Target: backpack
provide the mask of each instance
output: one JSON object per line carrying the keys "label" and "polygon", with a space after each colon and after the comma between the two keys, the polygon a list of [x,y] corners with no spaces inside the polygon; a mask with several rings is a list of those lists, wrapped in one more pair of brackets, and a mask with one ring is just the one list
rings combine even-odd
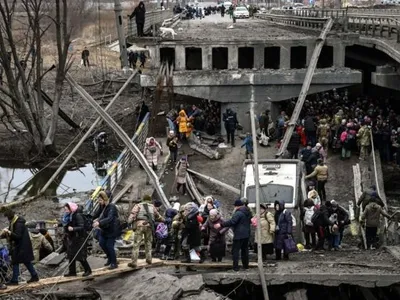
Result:
{"label": "backpack", "polygon": [[84,221],[84,230],[86,233],[90,233],[92,231],[93,227],[93,219],[91,215],[89,214],[83,214],[82,212],[82,216]]}
{"label": "backpack", "polygon": [[168,236],[168,228],[166,224],[164,223],[159,223],[157,226],[155,233],[157,239],[161,239],[159,240],[166,239]]}
{"label": "backpack", "polygon": [[127,228],[128,226],[127,217],[123,208],[121,205],[116,205],[115,204],[118,215],[118,219],[119,225],[120,230],[123,230]]}
{"label": "backpack", "polygon": [[348,142],[354,139],[355,138],[354,134],[352,134],[348,132],[346,138],[346,142]]}
{"label": "backpack", "polygon": [[308,226],[313,226],[313,217],[315,213],[314,207],[310,207],[310,208],[305,207],[305,211],[304,220],[303,220],[305,225]]}

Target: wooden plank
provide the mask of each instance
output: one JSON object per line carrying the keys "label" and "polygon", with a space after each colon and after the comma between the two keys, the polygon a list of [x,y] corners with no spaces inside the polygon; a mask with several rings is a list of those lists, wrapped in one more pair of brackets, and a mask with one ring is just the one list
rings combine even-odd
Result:
{"label": "wooden plank", "polygon": [[104,276],[115,276],[124,273],[130,272],[141,269],[146,268],[150,268],[157,267],[163,265],[163,261],[159,259],[153,259],[153,263],[150,265],[148,265],[143,258],[142,260],[138,260],[138,267],[134,269],[129,267],[127,263],[120,264],[117,269],[110,270],[106,267],[93,270],[92,276],[84,277],[81,276],[82,273],[79,273],[77,277],[67,277],[59,276],[42,279],[38,282],[33,283],[29,284],[23,284],[16,286],[8,286],[6,290],[0,290],[0,295],[5,295],[23,291],[43,288],[48,286],[49,287],[53,285],[72,282],[85,280],[89,280]]}
{"label": "wooden plank", "polygon": [[122,197],[123,196],[124,196],[133,185],[133,182],[129,182],[131,183],[126,184],[122,189],[116,196],[117,197],[113,198],[113,203],[117,203]]}
{"label": "wooden plank", "polygon": [[207,175],[205,175],[190,169],[187,170],[187,171],[201,178],[211,182],[212,183],[216,184],[236,194],[240,195],[240,190],[232,186],[222,182],[218,180]]}
{"label": "wooden plank", "polygon": [[316,41],[316,45],[313,52],[300,93],[293,112],[282,142],[277,154],[275,155],[280,158],[285,152],[287,148],[289,142],[294,130],[295,125],[298,120],[310,86],[317,64],[322,49],[325,42],[326,37],[332,27],[334,22],[332,18],[331,18],[326,21],[322,32]]}
{"label": "wooden plank", "polygon": [[[211,268],[209,269],[216,268],[216,269],[221,268],[225,269],[228,268],[232,268],[232,263],[231,261],[227,262],[213,263],[201,263],[203,264],[197,263],[185,263],[177,261],[164,261],[164,265],[167,266],[189,266],[199,268]],[[250,262],[249,265],[250,268],[257,268],[258,264],[254,262]]]}

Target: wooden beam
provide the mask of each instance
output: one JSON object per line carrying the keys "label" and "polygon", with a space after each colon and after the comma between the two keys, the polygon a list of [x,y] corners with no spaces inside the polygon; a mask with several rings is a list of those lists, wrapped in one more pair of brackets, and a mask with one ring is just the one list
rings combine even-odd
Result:
{"label": "wooden beam", "polygon": [[151,268],[160,266],[164,263],[159,259],[152,259],[153,263],[150,265],[147,264],[144,259],[140,259],[142,260],[138,260],[138,267],[134,269],[130,267],[129,268],[127,263],[120,264],[117,269],[110,270],[106,267],[98,269],[93,270],[92,275],[86,277],[82,277],[80,272],[77,277],[67,277],[59,276],[42,279],[38,282],[33,283],[29,284],[23,284],[16,286],[8,286],[6,290],[0,290],[0,295],[6,295],[28,290],[39,289],[43,288],[47,286],[49,287],[56,284],[66,283],[78,281],[83,281],[94,279],[99,277],[108,276],[116,276],[120,274],[130,272],[141,269],[146,268]]}
{"label": "wooden beam", "polygon": [[310,86],[317,64],[317,63],[327,35],[331,29],[334,22],[332,17],[326,21],[322,32],[316,41],[316,45],[313,52],[305,77],[300,93],[293,112],[288,126],[285,133],[283,140],[276,156],[281,157],[285,152],[287,148],[289,142],[294,130],[296,122],[298,120]]}

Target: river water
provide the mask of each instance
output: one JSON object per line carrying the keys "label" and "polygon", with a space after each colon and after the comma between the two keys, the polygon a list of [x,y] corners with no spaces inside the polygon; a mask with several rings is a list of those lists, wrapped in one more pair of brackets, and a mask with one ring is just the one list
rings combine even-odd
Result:
{"label": "river water", "polygon": [[[37,174],[38,170],[11,166],[4,162],[0,162],[0,203],[9,202],[25,197],[36,195],[46,183],[55,171],[57,169],[46,169]],[[62,171],[60,174],[47,190],[45,195],[50,196],[63,195],[78,192],[86,192],[95,189],[104,177],[104,172],[96,172],[96,171],[92,163],[88,163],[83,167],[79,169]]]}

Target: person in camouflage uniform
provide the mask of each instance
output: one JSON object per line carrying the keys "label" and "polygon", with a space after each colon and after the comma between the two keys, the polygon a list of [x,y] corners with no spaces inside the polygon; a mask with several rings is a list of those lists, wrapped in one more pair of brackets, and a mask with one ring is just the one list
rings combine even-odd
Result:
{"label": "person in camouflage uniform", "polygon": [[364,121],[363,125],[358,132],[356,136],[357,136],[360,146],[360,160],[364,160],[368,157],[369,153],[369,149],[371,144],[371,130],[369,125],[368,127],[368,123]]}
{"label": "person in camouflage uniform", "polygon": [[327,123],[326,119],[321,119],[320,122],[320,124],[317,129],[318,142],[322,145],[324,149],[327,149],[328,145],[330,131],[330,127]]}
{"label": "person in camouflage uniform", "polygon": [[163,218],[158,211],[154,206],[152,202],[151,196],[145,195],[141,203],[137,204],[133,207],[128,220],[128,224],[133,224],[134,234],[134,239],[132,253],[132,261],[127,265],[132,268],[136,268],[140,245],[141,245],[144,240],[145,249],[146,263],[151,265],[152,261],[152,250],[153,234],[155,229],[154,226],[155,221],[164,222]]}
{"label": "person in camouflage uniform", "polygon": [[[179,213],[173,218],[172,227],[173,232],[174,248],[174,259],[177,260],[179,259],[181,247],[182,233],[183,230],[185,226],[184,223],[184,217],[185,205],[181,205],[179,211]],[[175,266],[175,272],[178,273],[180,272],[179,266]]]}

